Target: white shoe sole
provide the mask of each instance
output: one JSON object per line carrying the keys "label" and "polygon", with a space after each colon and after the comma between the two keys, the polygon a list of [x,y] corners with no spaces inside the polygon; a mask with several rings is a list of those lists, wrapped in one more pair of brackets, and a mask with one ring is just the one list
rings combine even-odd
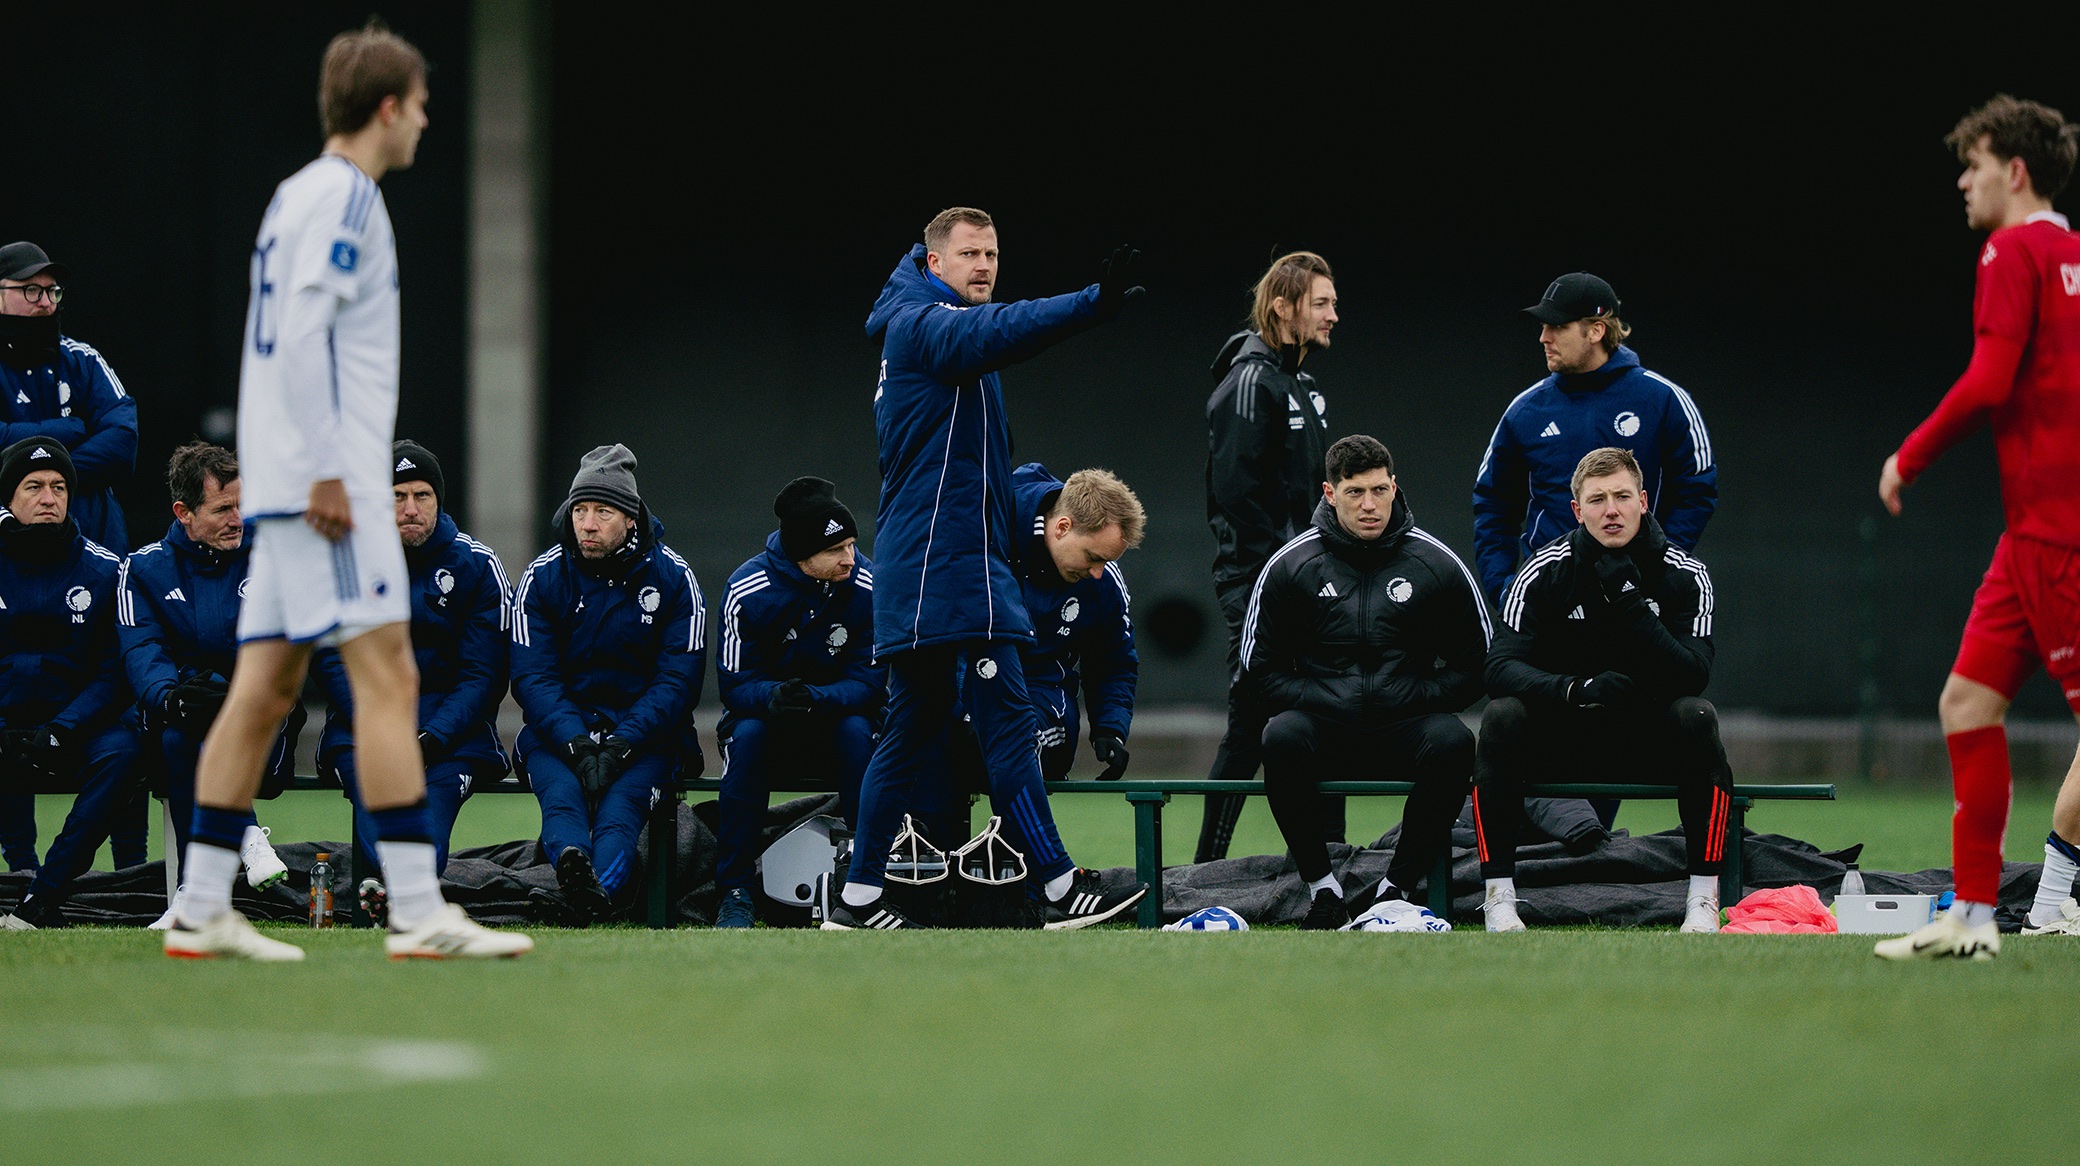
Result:
{"label": "white shoe sole", "polygon": [[521,933],[495,931],[474,923],[460,908],[450,904],[418,928],[385,936],[385,951],[391,960],[424,959],[510,959],[533,951],[533,939]]}
{"label": "white shoe sole", "polygon": [[304,949],[262,936],[233,911],[225,920],[197,929],[172,928],[163,933],[163,950],[168,957],[187,959],[233,958],[264,962],[299,962],[306,959]]}

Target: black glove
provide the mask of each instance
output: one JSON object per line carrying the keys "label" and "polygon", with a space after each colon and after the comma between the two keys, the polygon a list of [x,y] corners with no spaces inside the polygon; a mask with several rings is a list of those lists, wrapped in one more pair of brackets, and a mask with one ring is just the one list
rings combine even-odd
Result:
{"label": "black glove", "polygon": [[1129,764],[1130,755],[1120,734],[1111,730],[1097,730],[1092,733],[1091,744],[1094,753],[1106,766],[1098,775],[1097,780],[1104,781],[1119,780]]}
{"label": "black glove", "polygon": [[572,739],[565,744],[567,760],[589,803],[596,803],[608,784],[601,779],[600,745],[588,735]]}
{"label": "black glove", "polygon": [[192,732],[201,733],[208,730],[225,701],[228,690],[227,684],[205,676],[198,676],[175,685],[165,697],[164,711],[170,722]]}
{"label": "black glove", "polygon": [[1599,708],[1621,703],[1630,698],[1635,688],[1633,680],[1625,674],[1607,671],[1588,678],[1578,678],[1570,684],[1567,695],[1568,702],[1576,707],[1587,708]]}
{"label": "black glove", "polygon": [[56,726],[47,727],[22,733],[18,741],[20,761],[26,766],[53,777],[69,777],[73,770],[70,731]]}
{"label": "black glove", "polygon": [[776,685],[768,701],[768,710],[779,715],[802,714],[814,711],[814,698],[807,684],[799,679],[789,679]]}
{"label": "black glove", "polygon": [[422,764],[430,764],[446,757],[450,747],[436,735],[427,730],[421,730],[417,735],[417,741],[422,757]]}
{"label": "black glove", "polygon": [[1122,244],[1101,264],[1097,310],[1101,318],[1111,318],[1126,304],[1146,294],[1146,289],[1135,282],[1135,270],[1140,253],[1136,248]]}
{"label": "black glove", "polygon": [[1607,600],[1615,604],[1625,601],[1643,599],[1641,576],[1630,555],[1621,552],[1602,555],[1595,560],[1595,569],[1603,592]]}
{"label": "black glove", "polygon": [[609,734],[598,746],[597,762],[602,788],[610,786],[621,776],[633,751],[632,746],[617,736]]}

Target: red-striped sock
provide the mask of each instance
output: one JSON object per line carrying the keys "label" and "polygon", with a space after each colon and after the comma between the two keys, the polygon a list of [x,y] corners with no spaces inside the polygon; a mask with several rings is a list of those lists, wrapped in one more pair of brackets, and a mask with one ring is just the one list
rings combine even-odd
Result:
{"label": "red-striped sock", "polygon": [[1991,905],[1997,903],[2002,866],[2002,851],[2011,798],[2011,773],[2004,726],[1994,725],[1948,735],[1946,739],[1952,767],[1955,808],[1953,819],[1953,879],[1958,900]]}

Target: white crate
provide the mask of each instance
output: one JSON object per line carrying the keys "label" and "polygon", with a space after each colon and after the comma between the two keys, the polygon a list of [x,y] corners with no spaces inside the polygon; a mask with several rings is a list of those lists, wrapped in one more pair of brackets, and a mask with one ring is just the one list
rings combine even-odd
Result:
{"label": "white crate", "polygon": [[1833,907],[1840,932],[1856,934],[1906,934],[1932,921],[1935,909],[1935,896],[1923,894],[1864,894],[1837,896]]}

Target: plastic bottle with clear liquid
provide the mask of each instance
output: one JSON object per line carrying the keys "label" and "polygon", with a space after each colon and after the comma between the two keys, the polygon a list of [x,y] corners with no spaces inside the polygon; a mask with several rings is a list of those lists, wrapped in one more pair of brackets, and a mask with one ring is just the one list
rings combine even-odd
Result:
{"label": "plastic bottle with clear liquid", "polygon": [[1861,895],[1865,893],[1863,881],[1858,864],[1852,862],[1848,864],[1838,891],[1838,897],[1842,895]]}
{"label": "plastic bottle with clear liquid", "polygon": [[318,852],[312,866],[308,906],[309,926],[313,928],[328,928],[333,925],[332,914],[333,903],[332,872],[328,852]]}

